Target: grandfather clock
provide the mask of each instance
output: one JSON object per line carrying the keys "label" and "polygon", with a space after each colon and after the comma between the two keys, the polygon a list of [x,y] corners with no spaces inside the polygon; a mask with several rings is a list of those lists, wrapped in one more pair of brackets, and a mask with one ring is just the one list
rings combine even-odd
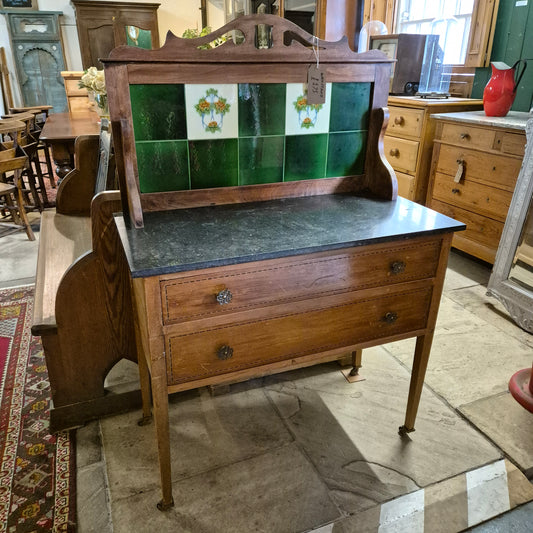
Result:
{"label": "grandfather clock", "polygon": [[7,15],[13,53],[15,61],[18,81],[20,86],[24,106],[53,105],[53,112],[64,112],[67,108],[67,103],[61,71],[65,69],[65,64],[59,24],[59,17],[63,13],[58,11],[2,11]]}

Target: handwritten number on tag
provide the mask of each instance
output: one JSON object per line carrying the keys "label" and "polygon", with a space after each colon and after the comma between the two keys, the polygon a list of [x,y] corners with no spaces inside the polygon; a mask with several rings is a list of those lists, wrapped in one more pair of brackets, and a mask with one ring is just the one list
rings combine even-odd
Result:
{"label": "handwritten number on tag", "polygon": [[308,89],[307,102],[312,105],[325,103],[326,95],[326,89],[325,74],[320,66],[311,65],[308,70]]}

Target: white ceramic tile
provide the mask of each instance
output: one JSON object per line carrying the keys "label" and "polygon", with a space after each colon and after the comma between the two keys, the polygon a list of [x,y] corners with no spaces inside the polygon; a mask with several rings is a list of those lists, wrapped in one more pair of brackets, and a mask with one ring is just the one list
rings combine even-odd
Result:
{"label": "white ceramic tile", "polygon": [[381,506],[380,521],[378,533],[424,533],[424,490],[422,489],[395,499],[385,503]]}
{"label": "white ceramic tile", "polygon": [[[238,137],[238,84],[185,84],[185,95],[187,126],[187,136],[189,140],[199,140],[203,139],[210,140]],[[201,113],[202,107],[206,112]]]}
{"label": "white ceramic tile", "polygon": [[298,135],[307,134],[328,133],[329,129],[331,98],[331,83],[326,84],[326,100],[320,109],[316,110],[313,106],[305,106],[299,112],[294,105],[299,101],[306,99],[307,91],[307,84],[303,83],[286,84],[286,114],[285,131],[286,135]]}
{"label": "white ceramic tile", "polygon": [[505,461],[502,460],[486,466],[466,473],[467,488],[468,494],[468,525],[471,526],[482,522],[509,510],[510,508],[509,491],[507,481],[507,471],[505,465]]}

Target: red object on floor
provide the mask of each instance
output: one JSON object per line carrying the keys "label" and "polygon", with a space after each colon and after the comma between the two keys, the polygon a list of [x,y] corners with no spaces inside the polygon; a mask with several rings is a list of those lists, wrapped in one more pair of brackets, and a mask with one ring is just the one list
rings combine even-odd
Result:
{"label": "red object on floor", "polygon": [[528,369],[523,369],[515,373],[511,378],[509,382],[509,389],[512,395],[518,403],[520,403],[524,408],[533,413],[533,369],[526,368]]}

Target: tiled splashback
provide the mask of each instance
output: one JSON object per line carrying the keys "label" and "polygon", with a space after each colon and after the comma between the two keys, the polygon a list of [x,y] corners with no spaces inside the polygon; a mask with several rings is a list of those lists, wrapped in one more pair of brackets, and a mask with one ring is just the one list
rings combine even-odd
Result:
{"label": "tiled splashback", "polygon": [[130,89],[140,188],[143,193],[255,184],[357,175],[363,173],[371,90],[370,83],[327,83],[325,104],[307,105],[305,84],[167,84],[130,85]]}

